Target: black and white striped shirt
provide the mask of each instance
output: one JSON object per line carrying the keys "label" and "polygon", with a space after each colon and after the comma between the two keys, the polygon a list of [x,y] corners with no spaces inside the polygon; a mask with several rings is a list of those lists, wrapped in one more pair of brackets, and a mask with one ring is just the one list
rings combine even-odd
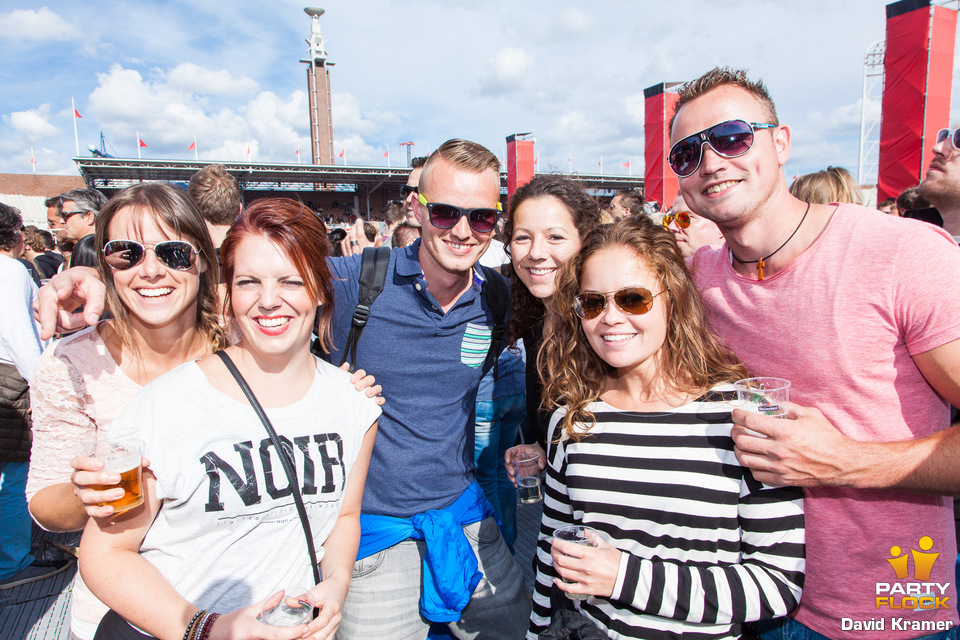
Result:
{"label": "black and white striped shirt", "polygon": [[[729,403],[698,400],[668,412],[646,413],[620,411],[600,401],[589,405],[598,422],[579,443],[566,439],[549,447],[543,516],[537,554],[537,574],[529,638],[535,638],[550,622],[550,590],[555,575],[548,540],[556,528],[571,524],[584,524],[599,530],[604,539],[623,552],[612,598],[591,597],[579,604],[580,611],[613,638],[646,638],[723,639],[741,637],[741,623],[785,615],[798,605],[803,580],[804,548],[802,493],[797,488],[774,488],[759,484],[734,456]],[[561,408],[550,421],[551,443],[563,412]]]}

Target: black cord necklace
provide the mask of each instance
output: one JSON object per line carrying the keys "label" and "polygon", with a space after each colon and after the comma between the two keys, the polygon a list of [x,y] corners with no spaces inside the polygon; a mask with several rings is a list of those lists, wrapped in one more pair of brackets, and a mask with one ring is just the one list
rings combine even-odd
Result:
{"label": "black cord necklace", "polygon": [[733,254],[732,249],[728,249],[733,260],[742,264],[750,264],[757,263],[758,267],[758,280],[763,280],[763,269],[765,265],[765,261],[772,257],[787,245],[799,230],[806,218],[811,206],[808,202],[804,215],[792,234],[774,251],[768,255],[754,260],[745,261],[738,258]]}

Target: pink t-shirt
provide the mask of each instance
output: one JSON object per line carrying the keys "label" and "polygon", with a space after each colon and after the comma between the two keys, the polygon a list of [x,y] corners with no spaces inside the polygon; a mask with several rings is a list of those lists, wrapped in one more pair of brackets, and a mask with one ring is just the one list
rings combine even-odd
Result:
{"label": "pink t-shirt", "polygon": [[[925,381],[911,357],[960,338],[960,249],[948,234],[926,223],[898,218],[853,205],[840,205],[821,237],[785,269],[761,281],[738,274],[730,265],[728,247],[700,249],[692,265],[713,327],[753,374],[791,379],[791,402],[818,408],[844,434],[860,441],[895,441],[928,435],[949,426],[949,406]],[[952,498],[894,491],[818,488],[805,491],[807,573],[797,620],[820,633],[838,639],[882,638],[896,640],[916,637],[937,629],[914,630],[911,622],[958,621],[954,565],[956,550]],[[877,597],[891,597],[896,606],[913,591],[941,596],[940,607],[922,611],[877,605]],[[940,553],[927,580],[919,579],[926,553]],[[894,565],[905,564],[909,574],[899,580]],[[920,538],[931,537],[933,548],[921,549]],[[883,621],[882,630],[868,631],[870,621]]]}

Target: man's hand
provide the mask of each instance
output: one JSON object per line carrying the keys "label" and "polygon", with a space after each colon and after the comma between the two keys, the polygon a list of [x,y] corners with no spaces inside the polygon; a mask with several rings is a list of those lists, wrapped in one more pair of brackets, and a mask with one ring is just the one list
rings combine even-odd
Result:
{"label": "man's hand", "polygon": [[788,409],[787,418],[776,418],[738,409],[733,410],[734,427],[731,432],[735,445],[735,453],[741,464],[751,470],[756,480],[769,485],[804,486],[856,486],[869,445],[851,439],[839,432],[818,409],[799,406],[793,403],[783,403]]}
{"label": "man's hand", "polygon": [[[65,333],[96,325],[104,309],[106,290],[96,270],[86,267],[74,267],[56,275],[46,284],[41,287],[34,302],[34,316],[41,324],[41,340],[49,340],[57,332]],[[80,305],[85,305],[82,313],[73,313]]]}
{"label": "man's hand", "polygon": [[375,246],[367,239],[364,228],[364,221],[358,218],[354,225],[347,230],[347,235],[341,242],[342,255],[347,256],[360,254],[365,247]]}

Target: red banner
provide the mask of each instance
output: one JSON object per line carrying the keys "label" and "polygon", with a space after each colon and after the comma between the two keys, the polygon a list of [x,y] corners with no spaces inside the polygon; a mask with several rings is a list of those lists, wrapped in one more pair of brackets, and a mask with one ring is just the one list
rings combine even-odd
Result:
{"label": "red banner", "polygon": [[646,201],[656,200],[664,210],[671,205],[678,192],[678,179],[669,166],[667,162],[670,147],[669,126],[678,97],[677,93],[667,90],[671,87],[677,86],[677,83],[666,84],[660,83],[644,90],[645,100],[645,122],[644,126],[645,144],[645,164],[644,189]]}

